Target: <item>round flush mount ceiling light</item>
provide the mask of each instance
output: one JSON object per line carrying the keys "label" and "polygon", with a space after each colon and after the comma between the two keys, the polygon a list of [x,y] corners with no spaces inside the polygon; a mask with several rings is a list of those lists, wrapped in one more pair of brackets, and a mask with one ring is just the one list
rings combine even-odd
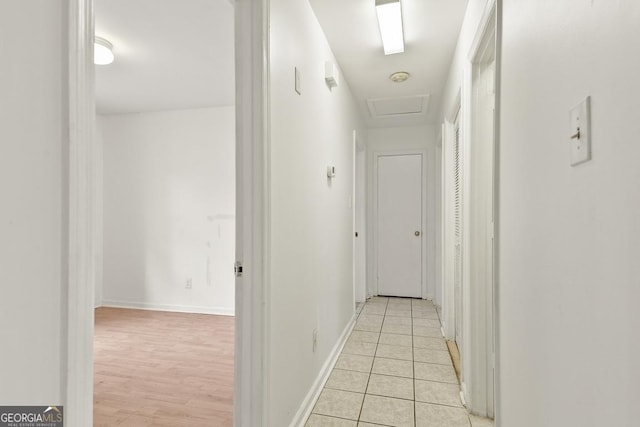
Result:
{"label": "round flush mount ceiling light", "polygon": [[401,83],[406,81],[410,76],[411,75],[407,72],[401,71],[400,72],[396,72],[390,75],[389,77],[393,82],[397,83]]}
{"label": "round flush mount ceiling light", "polygon": [[114,61],[113,46],[109,41],[100,37],[95,36],[94,49],[94,64],[99,65],[106,65],[110,64]]}

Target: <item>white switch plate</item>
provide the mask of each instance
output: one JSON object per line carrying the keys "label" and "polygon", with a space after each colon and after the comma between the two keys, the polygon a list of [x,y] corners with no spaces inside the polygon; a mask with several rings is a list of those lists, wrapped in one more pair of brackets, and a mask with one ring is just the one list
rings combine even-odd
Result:
{"label": "white switch plate", "polygon": [[301,94],[301,75],[300,71],[296,66],[295,69],[295,90],[300,96]]}
{"label": "white switch plate", "polygon": [[571,167],[585,162],[591,160],[591,119],[590,96],[570,110],[570,134]]}

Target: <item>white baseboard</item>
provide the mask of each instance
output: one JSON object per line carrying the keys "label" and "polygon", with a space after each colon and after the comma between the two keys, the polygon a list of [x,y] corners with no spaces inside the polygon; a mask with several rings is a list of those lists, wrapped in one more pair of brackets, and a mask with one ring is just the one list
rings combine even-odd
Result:
{"label": "white baseboard", "polygon": [[290,427],[303,427],[311,413],[320,394],[334,367],[347,339],[354,328],[358,314],[354,314],[352,318],[343,331],[336,344],[332,350],[308,393],[302,403],[298,411],[291,422]]}
{"label": "white baseboard", "polygon": [[460,395],[461,401],[463,406],[468,409],[467,407],[466,394],[466,385],[463,381],[460,386],[461,390],[460,391]]}
{"label": "white baseboard", "polygon": [[103,300],[101,307],[124,308],[158,311],[177,312],[186,313],[234,316],[235,312],[235,308],[213,307],[187,306],[181,305],[156,304],[152,303],[137,302],[123,301]]}

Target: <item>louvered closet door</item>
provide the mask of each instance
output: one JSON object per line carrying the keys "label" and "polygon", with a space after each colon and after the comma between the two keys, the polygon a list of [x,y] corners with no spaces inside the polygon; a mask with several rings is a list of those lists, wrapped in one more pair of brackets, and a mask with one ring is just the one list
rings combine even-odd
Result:
{"label": "louvered closet door", "polygon": [[461,203],[462,199],[461,176],[461,160],[460,131],[459,127],[456,123],[455,134],[454,157],[454,222],[455,244],[454,281],[455,315],[455,327],[456,341],[460,349],[461,343],[460,341],[462,325],[462,247],[461,243],[462,237],[462,220],[461,213],[462,207]]}

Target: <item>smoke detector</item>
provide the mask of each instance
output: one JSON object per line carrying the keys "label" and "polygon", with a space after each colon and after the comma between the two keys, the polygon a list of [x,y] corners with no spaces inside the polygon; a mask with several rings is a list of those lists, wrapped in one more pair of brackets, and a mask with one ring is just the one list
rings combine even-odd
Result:
{"label": "smoke detector", "polygon": [[396,83],[400,83],[405,82],[410,76],[409,72],[401,71],[400,72],[396,72],[390,75],[389,77],[392,81]]}

